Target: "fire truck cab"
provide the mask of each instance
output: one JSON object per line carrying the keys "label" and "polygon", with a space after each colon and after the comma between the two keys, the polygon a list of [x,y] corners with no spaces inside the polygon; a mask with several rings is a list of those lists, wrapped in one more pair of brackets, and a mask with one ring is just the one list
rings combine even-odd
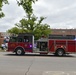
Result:
{"label": "fire truck cab", "polygon": [[33,52],[34,40],[34,36],[32,34],[28,33],[22,33],[17,36],[14,36],[10,37],[10,39],[8,43],[8,50],[7,51],[15,52],[17,55],[22,55],[26,52]]}

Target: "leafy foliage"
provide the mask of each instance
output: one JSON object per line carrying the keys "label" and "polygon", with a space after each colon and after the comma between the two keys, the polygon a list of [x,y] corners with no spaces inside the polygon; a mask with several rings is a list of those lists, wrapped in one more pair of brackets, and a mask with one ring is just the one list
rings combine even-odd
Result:
{"label": "leafy foliage", "polygon": [[18,27],[14,27],[10,29],[7,31],[13,34],[17,34],[20,33],[20,29],[16,28]]}
{"label": "leafy foliage", "polygon": [[40,20],[38,20],[38,18],[34,16],[32,16],[30,20],[28,20],[24,18],[23,19],[18,22],[20,23],[14,24],[17,26],[9,30],[8,31],[8,32],[17,34],[20,33],[30,33],[34,34],[36,40],[40,38],[42,35],[47,36],[49,36],[47,35],[51,32],[50,27],[50,26],[46,24],[42,24],[42,21],[46,18],[40,17]]}
{"label": "leafy foliage", "polygon": [[3,12],[2,13],[2,8],[4,3],[7,4],[8,4],[8,1],[6,0],[0,0],[0,18],[4,17],[5,16]]}
{"label": "leafy foliage", "polygon": [[30,17],[33,12],[32,4],[36,2],[34,1],[39,1],[37,0],[21,0],[19,1],[17,0],[18,5],[23,7],[24,10],[28,17],[30,18]]}

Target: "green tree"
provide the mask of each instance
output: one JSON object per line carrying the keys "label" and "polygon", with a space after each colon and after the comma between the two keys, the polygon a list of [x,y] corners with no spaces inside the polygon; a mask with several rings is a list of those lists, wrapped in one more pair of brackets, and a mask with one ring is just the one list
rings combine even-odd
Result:
{"label": "green tree", "polygon": [[38,18],[34,16],[32,16],[31,19],[28,20],[24,18],[23,19],[19,21],[20,22],[16,24],[17,27],[23,31],[20,33],[25,33],[25,32],[34,34],[35,38],[35,39],[39,39],[42,35],[47,36],[50,32],[50,26],[47,24],[42,24],[42,22],[45,18],[44,17],[40,17],[39,21]]}
{"label": "green tree", "polygon": [[46,37],[48,37],[48,34],[52,33],[51,32],[50,26],[47,24],[41,24],[41,26],[37,28],[34,32],[35,39],[38,39],[43,36]]}
{"label": "green tree", "polygon": [[17,0],[18,5],[23,7],[24,10],[27,15],[27,16],[29,20],[33,12],[32,4],[36,2],[37,1],[39,0],[21,0],[19,1]]}
{"label": "green tree", "polygon": [[20,22],[15,24],[18,29],[19,29],[21,33],[25,33],[26,32],[34,34],[35,38],[35,39],[39,39],[42,35],[47,36],[50,32],[50,26],[47,24],[42,24],[42,22],[45,18],[46,17],[41,17],[39,18],[34,15],[33,11],[32,4],[36,2],[38,0],[19,0],[21,1],[17,1],[18,5],[23,7],[24,10],[26,14],[26,17],[25,17],[19,21]]}
{"label": "green tree", "polygon": [[3,12],[2,11],[3,4],[8,4],[8,1],[6,0],[0,0],[0,18],[4,17],[5,16]]}
{"label": "green tree", "polygon": [[15,27],[12,28],[7,31],[8,33],[17,34],[21,32],[21,30],[19,28]]}
{"label": "green tree", "polygon": [[27,20],[23,19],[19,21],[20,22],[15,24],[16,26],[17,27],[21,30],[20,33],[25,33],[27,27],[24,26],[27,25]]}
{"label": "green tree", "polygon": [[18,22],[20,23],[15,24],[17,27],[22,29],[24,33],[25,32],[29,32],[33,33],[36,29],[40,27],[42,22],[44,19],[44,17],[40,17],[40,20],[36,20],[39,19],[33,15],[30,19],[27,19],[23,18],[23,19]]}
{"label": "green tree", "polygon": [[46,36],[50,33],[50,26],[46,24],[42,24],[42,22],[45,18],[44,17],[40,17],[39,21],[38,19],[39,18],[35,16],[33,12],[32,4],[36,2],[37,1],[39,0],[19,0],[21,1],[17,1],[18,5],[23,7],[24,11],[25,11],[26,15],[27,18],[25,18],[19,21],[20,22],[15,25],[23,30],[23,32],[30,32],[34,34],[36,38],[37,39],[43,35]]}

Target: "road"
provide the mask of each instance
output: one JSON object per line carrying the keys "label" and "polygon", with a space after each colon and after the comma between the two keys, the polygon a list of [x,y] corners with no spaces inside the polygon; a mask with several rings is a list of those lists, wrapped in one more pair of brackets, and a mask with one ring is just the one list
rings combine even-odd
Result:
{"label": "road", "polygon": [[72,55],[61,57],[57,57],[52,55],[48,55],[44,56],[45,55],[39,55],[41,56],[34,54],[27,54],[23,56],[17,56],[11,53],[5,52],[0,52],[0,75],[76,75],[76,55]]}

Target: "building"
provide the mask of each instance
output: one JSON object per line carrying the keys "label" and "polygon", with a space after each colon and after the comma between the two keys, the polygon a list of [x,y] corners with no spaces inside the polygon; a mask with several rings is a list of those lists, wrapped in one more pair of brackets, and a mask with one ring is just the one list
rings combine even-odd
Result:
{"label": "building", "polygon": [[4,40],[4,38],[0,32],[0,47],[3,42]]}
{"label": "building", "polygon": [[10,33],[4,32],[0,32],[1,36],[5,37],[9,37],[10,35]]}
{"label": "building", "polygon": [[76,35],[76,29],[51,29],[51,34],[62,35]]}

